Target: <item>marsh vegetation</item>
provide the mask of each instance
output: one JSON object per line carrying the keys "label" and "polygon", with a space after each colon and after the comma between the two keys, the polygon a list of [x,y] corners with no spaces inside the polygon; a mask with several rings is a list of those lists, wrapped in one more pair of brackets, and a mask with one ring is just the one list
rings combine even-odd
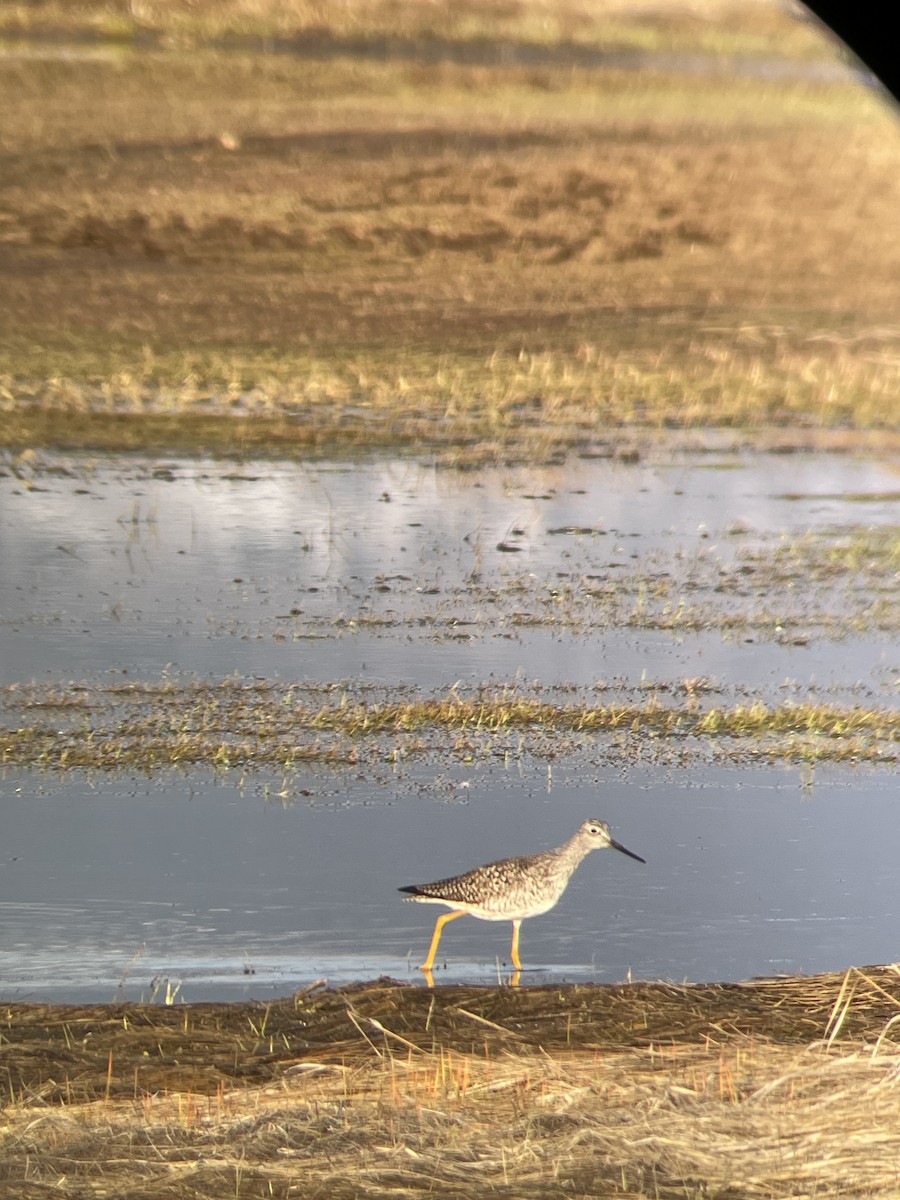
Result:
{"label": "marsh vegetation", "polygon": [[[528,462],[624,429],[790,428],[794,440],[877,429],[892,437],[898,383],[896,305],[900,258],[896,228],[900,148],[895,120],[879,95],[853,78],[766,70],[799,42],[836,67],[836,50],[797,17],[766,3],[630,15],[632,35],[704,51],[706,34],[718,33],[760,67],[740,72],[733,57],[688,70],[489,64],[343,53],[324,61],[298,53],[267,54],[204,40],[251,24],[289,22],[296,33],[337,20],[367,37],[387,17],[385,7],[355,4],[329,11],[251,4],[14,6],[8,28],[96,30],[109,23],[173,32],[153,50],[82,59],[1,56],[4,288],[0,297],[0,370],[5,444],[296,453],[438,447],[460,460],[510,458]],[[432,5],[405,5],[401,22],[425,35],[465,38],[432,24],[478,21],[498,39],[540,20],[550,43],[567,24],[576,40],[620,47],[623,7],[513,5],[437,12]]]}
{"label": "marsh vegetation", "polygon": [[496,990],[399,988],[388,981],[334,992],[311,989],[272,1005],[85,1009],[9,1006],[1,1013],[9,1087],[1,1178],[25,1196],[110,1192],[173,1197],[299,1195],[374,1196],[471,1195],[473,1188],[501,1196],[756,1197],[819,1195],[862,1197],[892,1194],[896,1178],[896,1045],[880,1036],[897,1011],[897,972],[868,968],[819,979],[768,981],[740,986]]}
{"label": "marsh vegetation", "polygon": [[[21,578],[0,580],[4,678],[0,764],[11,819],[28,805],[77,851],[80,815],[37,802],[73,781],[96,793],[132,779],[228,781],[278,813],[399,787],[448,807],[473,777],[510,791],[566,771],[579,802],[617,772],[644,786],[706,770],[790,769],[813,797],[819,771],[840,771],[845,792],[896,768],[897,529],[892,472],[897,447],[900,136],[894,115],[803,14],[770,3],[663,5],[527,0],[457,4],[248,0],[41,0],[0,13],[0,429],[5,561],[22,563]],[[551,984],[539,987],[312,986],[270,1004],[191,1004],[169,979],[149,1004],[0,1005],[0,1189],[13,1195],[192,1197],[498,1195],[748,1198],[890,1196],[897,1191],[898,971],[885,967],[729,984]],[[864,452],[879,460],[878,487],[829,487],[779,474],[777,530],[692,497],[690,529],[668,482],[672,526],[633,544],[629,512],[674,447],[698,470],[733,467],[708,452]],[[371,504],[407,514],[390,545],[370,535],[391,525],[355,505],[368,549],[352,545],[320,480],[309,490],[297,464],[385,454],[455,472],[481,504],[489,470],[523,470],[500,487],[515,503],[496,531],[484,515],[429,544],[419,508],[449,508],[446,495],[386,484]],[[574,464],[600,461],[648,478],[613,477],[605,494],[628,493],[618,523],[562,497]],[[51,907],[60,885],[38,852],[21,860],[7,830],[2,868],[11,923],[20,916],[23,872]],[[235,568],[254,484],[291,537]],[[771,807],[747,815],[741,837],[771,838],[782,793],[766,778]],[[199,494],[205,487],[235,543],[205,540]],[[839,953],[847,962],[874,921],[867,892]],[[844,844],[885,806],[834,821]],[[154,455],[124,469],[127,501],[106,451]],[[182,489],[185,460],[227,456],[231,470],[206,466]],[[816,865],[823,880],[845,869],[834,846]],[[890,878],[880,860],[867,882],[876,891]],[[891,860],[887,817],[873,837]],[[266,488],[282,467],[290,459],[287,488]],[[336,872],[320,847],[309,870]],[[359,677],[364,652],[383,677]],[[176,603],[153,587],[177,578]]]}

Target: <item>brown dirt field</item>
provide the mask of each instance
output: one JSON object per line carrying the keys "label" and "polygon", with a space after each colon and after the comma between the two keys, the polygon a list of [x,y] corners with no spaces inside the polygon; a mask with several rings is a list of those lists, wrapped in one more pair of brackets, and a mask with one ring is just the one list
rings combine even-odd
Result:
{"label": "brown dirt field", "polygon": [[[17,449],[38,444],[296,452],[437,446],[476,456],[545,455],[623,428],[739,427],[756,433],[772,426],[832,431],[894,428],[897,424],[900,135],[891,111],[854,82],[744,75],[378,60],[358,54],[321,62],[294,55],[202,48],[190,53],[167,49],[80,60],[0,59],[0,96],[5,116],[0,148],[0,399],[3,442]],[[765,28],[767,5],[752,9]]]}

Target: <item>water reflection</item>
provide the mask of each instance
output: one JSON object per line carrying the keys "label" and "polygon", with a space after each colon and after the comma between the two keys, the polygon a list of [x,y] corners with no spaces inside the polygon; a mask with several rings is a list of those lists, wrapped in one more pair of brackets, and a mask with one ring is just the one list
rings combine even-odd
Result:
{"label": "water reflection", "polygon": [[[169,666],[203,674],[245,673],[315,680],[354,678],[435,686],[519,675],[548,683],[702,675],[759,689],[793,679],[827,688],[862,681],[880,689],[893,661],[893,630],[864,629],[872,598],[863,575],[817,586],[812,578],[779,583],[747,566],[748,555],[768,555],[806,535],[857,527],[889,529],[896,520],[896,477],[886,464],[825,456],[708,459],[700,471],[696,460],[634,466],[585,460],[537,471],[496,469],[465,476],[405,462],[352,465],[245,464],[240,470],[215,464],[69,461],[54,475],[0,477],[0,683],[59,676],[79,678],[118,668],[153,679]],[[684,602],[749,620],[746,628],[665,624]],[[832,628],[819,629],[823,610]]]}

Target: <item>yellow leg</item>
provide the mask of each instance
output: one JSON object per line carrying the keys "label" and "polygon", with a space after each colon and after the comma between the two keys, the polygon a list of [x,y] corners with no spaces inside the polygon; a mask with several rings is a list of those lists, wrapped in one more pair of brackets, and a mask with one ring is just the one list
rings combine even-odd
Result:
{"label": "yellow leg", "polygon": [[519,956],[519,937],[521,924],[521,920],[513,920],[513,932],[511,954],[513,964],[517,969],[521,969],[522,965]]}
{"label": "yellow leg", "polygon": [[430,972],[433,966],[435,957],[443,928],[449,922],[466,914],[462,911],[451,911],[438,917],[435,927],[431,943],[426,960],[421,966],[421,970]]}

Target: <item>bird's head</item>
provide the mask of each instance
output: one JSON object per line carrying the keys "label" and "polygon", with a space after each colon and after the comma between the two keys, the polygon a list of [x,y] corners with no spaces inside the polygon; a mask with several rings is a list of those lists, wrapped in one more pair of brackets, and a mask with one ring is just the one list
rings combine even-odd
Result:
{"label": "bird's head", "polygon": [[613,838],[608,824],[602,820],[591,819],[584,822],[579,831],[579,835],[590,845],[591,849],[612,848],[640,862],[646,862],[643,858],[629,850]]}

